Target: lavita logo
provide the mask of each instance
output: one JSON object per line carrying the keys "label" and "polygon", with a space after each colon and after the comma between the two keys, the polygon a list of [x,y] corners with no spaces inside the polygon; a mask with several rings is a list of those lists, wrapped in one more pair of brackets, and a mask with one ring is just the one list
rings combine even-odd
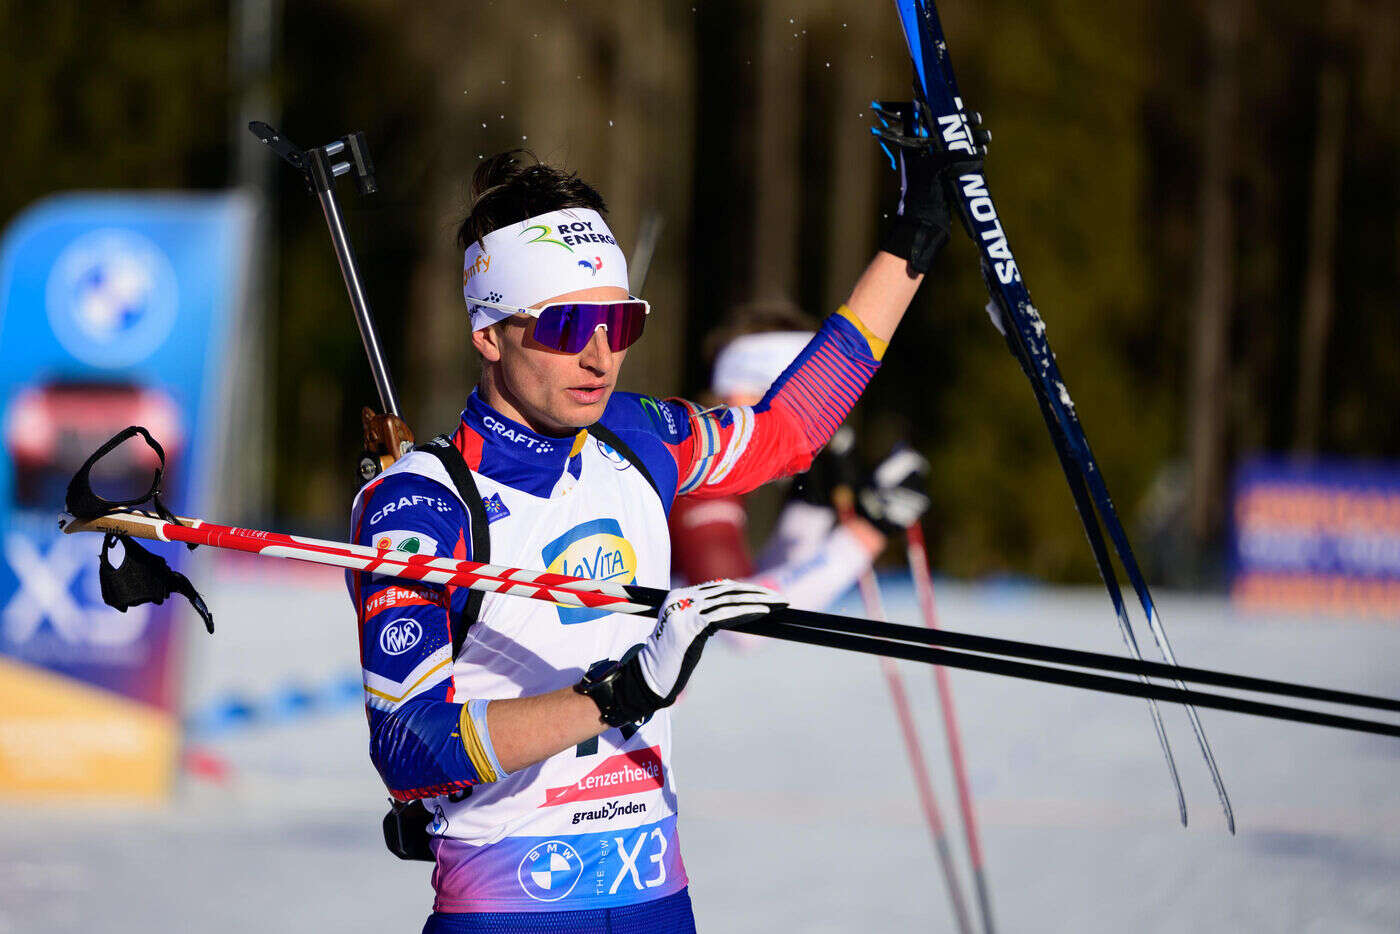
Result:
{"label": "lavita logo", "polygon": [[[581,523],[547,544],[540,552],[548,572],[571,576],[627,584],[636,582],[637,556],[632,544],[624,537],[619,523],[615,518],[606,517]],[[561,623],[574,624],[595,620],[609,615],[608,611],[579,608],[556,607]]]}

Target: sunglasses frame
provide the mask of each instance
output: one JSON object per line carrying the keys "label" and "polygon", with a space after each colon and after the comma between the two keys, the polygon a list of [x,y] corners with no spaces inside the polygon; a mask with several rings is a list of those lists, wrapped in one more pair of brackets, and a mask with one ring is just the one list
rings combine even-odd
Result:
{"label": "sunglasses frame", "polygon": [[[468,304],[530,316],[538,321],[544,312],[554,307],[583,305],[602,306],[641,303],[644,309],[644,320],[650,316],[651,308],[649,301],[628,295],[630,298],[599,301],[550,302],[539,308],[531,308],[472,298]],[[599,329],[608,330],[605,322],[594,327],[594,334]],[[568,352],[558,348],[549,348],[561,352]],[[618,348],[615,352],[627,348]]]}

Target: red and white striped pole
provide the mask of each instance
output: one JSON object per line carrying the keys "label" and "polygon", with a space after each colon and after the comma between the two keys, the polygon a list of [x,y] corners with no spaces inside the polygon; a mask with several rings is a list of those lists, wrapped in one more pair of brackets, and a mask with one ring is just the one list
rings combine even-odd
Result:
{"label": "red and white striped pole", "polygon": [[596,608],[637,615],[656,615],[656,604],[638,602],[624,585],[582,579],[541,571],[534,571],[449,558],[410,554],[372,547],[219,525],[198,519],[181,518],[177,524],[144,514],[120,511],[89,520],[74,520],[64,524],[64,532],[120,532],[146,539],[217,547],[273,557],[287,558],[351,570],[392,575],[400,578],[545,600],[566,606]]}
{"label": "red and white striped pole", "polygon": [[[949,755],[954,774],[959,803],[985,934],[993,934],[994,928],[989,895],[983,867],[983,858],[948,672],[944,666],[934,665],[934,673],[943,719]],[[920,524],[916,522],[906,529],[908,560],[926,627],[939,629],[925,542]]]}
{"label": "red and white striped pole", "polygon": [[[914,776],[917,793],[940,862],[958,930],[963,934],[971,934],[971,925],[940,810],[900,670],[891,658],[880,657],[880,666],[893,702]],[[873,568],[869,568],[858,579],[866,617],[880,621],[886,620],[878,584]],[[848,521],[855,516],[852,490],[841,485],[833,493],[833,504],[841,521]]]}

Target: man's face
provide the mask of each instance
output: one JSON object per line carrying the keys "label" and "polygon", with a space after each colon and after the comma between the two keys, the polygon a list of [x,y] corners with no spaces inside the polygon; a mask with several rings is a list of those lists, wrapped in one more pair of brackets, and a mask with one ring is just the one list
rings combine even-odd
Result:
{"label": "man's face", "polygon": [[[563,434],[597,423],[612,393],[626,350],[614,352],[609,348],[606,331],[599,329],[581,353],[569,355],[543,346],[532,338],[535,318],[519,315],[495,326],[473,331],[473,342],[490,371],[483,385],[486,401],[503,413],[542,433]],[[559,295],[531,307],[540,308],[549,303],[627,300],[627,291],[614,285],[579,290]]]}

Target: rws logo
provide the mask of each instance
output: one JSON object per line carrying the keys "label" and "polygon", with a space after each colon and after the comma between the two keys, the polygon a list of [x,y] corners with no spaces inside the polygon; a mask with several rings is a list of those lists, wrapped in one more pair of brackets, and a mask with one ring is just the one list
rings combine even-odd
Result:
{"label": "rws logo", "polygon": [[[600,518],[579,524],[543,547],[541,554],[548,572],[619,583],[634,583],[636,576],[637,560],[634,548],[624,537],[618,521],[612,518]],[[575,624],[596,620],[609,615],[607,610],[557,607],[560,623]]]}
{"label": "rws logo", "polygon": [[409,618],[392,621],[386,625],[379,635],[379,645],[382,651],[391,656],[400,655],[417,645],[423,634],[423,629],[419,621]]}

